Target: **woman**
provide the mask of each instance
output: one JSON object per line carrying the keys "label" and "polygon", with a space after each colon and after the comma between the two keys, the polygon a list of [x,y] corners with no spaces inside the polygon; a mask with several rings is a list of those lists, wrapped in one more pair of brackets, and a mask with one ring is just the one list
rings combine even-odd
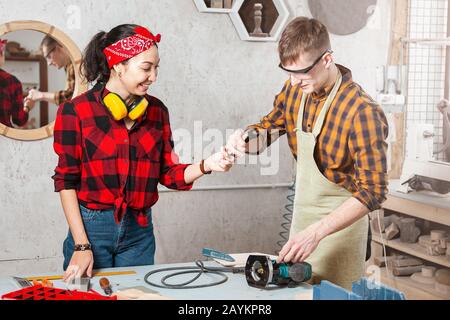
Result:
{"label": "woman", "polygon": [[22,83],[13,75],[2,69],[2,67],[5,63],[6,51],[6,46],[7,40],[0,39],[0,123],[9,127],[23,127],[28,122],[29,116],[28,111],[24,106],[22,88]]}
{"label": "woman", "polygon": [[155,243],[151,219],[151,208],[158,199],[157,186],[158,182],[171,189],[190,190],[195,180],[214,171],[229,171],[234,159],[228,156],[225,148],[198,164],[179,164],[177,155],[173,152],[173,143],[168,110],[160,100],[145,93],[156,80],[160,58],[157,45],[161,37],[140,26],[132,25],[120,25],[107,32],[101,32],[94,36],[86,49],[82,63],[82,72],[88,82],[98,81],[93,89],[59,107],[54,132],[54,149],[60,158],[54,174],[55,191],[59,192],[70,230],[64,244],[64,280],[82,276],[85,272],[91,277],[93,268],[121,267],[154,264]]}

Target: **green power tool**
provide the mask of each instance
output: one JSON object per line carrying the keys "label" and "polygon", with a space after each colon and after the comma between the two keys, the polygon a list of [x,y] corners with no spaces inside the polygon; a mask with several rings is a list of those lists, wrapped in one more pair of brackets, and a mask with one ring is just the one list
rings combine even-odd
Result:
{"label": "green power tool", "polygon": [[310,280],[312,276],[312,269],[310,264],[305,262],[299,263],[278,263],[274,260],[271,260],[268,256],[256,255],[250,255],[247,260],[245,270],[246,279],[249,286],[260,288],[265,288],[271,285],[294,287],[303,282]]}

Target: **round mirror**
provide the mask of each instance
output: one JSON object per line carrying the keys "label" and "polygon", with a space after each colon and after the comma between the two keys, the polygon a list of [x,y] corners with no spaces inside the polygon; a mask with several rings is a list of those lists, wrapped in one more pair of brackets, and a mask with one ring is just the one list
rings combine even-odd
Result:
{"label": "round mirror", "polygon": [[328,28],[329,32],[338,35],[348,35],[357,32],[366,26],[368,20],[374,13],[377,4],[377,0],[308,0],[309,7],[312,15],[314,18],[322,22]]}
{"label": "round mirror", "polygon": [[2,84],[0,91],[0,134],[19,140],[37,140],[46,138],[52,135],[58,106],[62,103],[78,95],[87,90],[87,85],[81,81],[79,70],[81,59],[81,52],[72,40],[57,28],[42,22],[32,21],[16,21],[0,25],[0,80]]}

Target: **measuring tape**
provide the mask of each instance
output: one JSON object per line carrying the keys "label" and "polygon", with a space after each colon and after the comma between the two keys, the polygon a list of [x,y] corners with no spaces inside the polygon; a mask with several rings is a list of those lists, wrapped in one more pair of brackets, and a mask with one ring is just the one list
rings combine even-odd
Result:
{"label": "measuring tape", "polygon": [[[129,275],[136,274],[136,272],[134,271],[117,271],[115,272],[101,272],[95,273],[94,272],[93,277],[103,277],[121,275]],[[58,275],[56,276],[40,276],[25,278],[26,280],[31,281],[54,280],[58,280],[63,279],[63,276]]]}

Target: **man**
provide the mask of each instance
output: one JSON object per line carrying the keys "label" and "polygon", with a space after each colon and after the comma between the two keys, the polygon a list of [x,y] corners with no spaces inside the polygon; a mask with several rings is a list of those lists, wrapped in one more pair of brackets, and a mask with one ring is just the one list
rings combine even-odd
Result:
{"label": "man", "polygon": [[59,44],[55,39],[47,35],[42,41],[41,46],[41,50],[44,57],[46,58],[48,65],[52,65],[59,69],[64,68],[66,75],[66,84],[65,89],[57,92],[42,92],[35,89],[31,89],[24,102],[30,102],[33,104],[38,101],[47,101],[59,105],[72,98],[74,92],[75,82],[75,75],[74,68],[66,49]]}
{"label": "man", "polygon": [[28,120],[28,113],[24,108],[23,102],[22,85],[20,81],[16,77],[1,69],[5,62],[5,52],[7,40],[0,40],[0,122],[6,126],[11,127],[15,126],[20,127],[24,126]]}
{"label": "man", "polygon": [[[326,280],[351,290],[351,284],[363,275],[368,233],[368,213],[379,208],[386,197],[387,187],[386,139],[388,132],[387,120],[380,106],[357,84],[353,82],[350,70],[334,63],[328,31],[324,25],[317,20],[299,16],[286,27],[279,42],[280,68],[288,73],[289,77],[274,103],[274,109],[257,124],[248,127],[246,131],[255,130],[260,134],[267,130],[267,145],[273,142],[273,132],[287,133],[289,145],[297,163],[296,192],[290,238],[279,254],[278,261],[293,262],[307,261],[313,266],[313,283]],[[228,148],[238,155],[252,151],[244,141],[246,134],[241,130],[236,132],[229,138]]]}

